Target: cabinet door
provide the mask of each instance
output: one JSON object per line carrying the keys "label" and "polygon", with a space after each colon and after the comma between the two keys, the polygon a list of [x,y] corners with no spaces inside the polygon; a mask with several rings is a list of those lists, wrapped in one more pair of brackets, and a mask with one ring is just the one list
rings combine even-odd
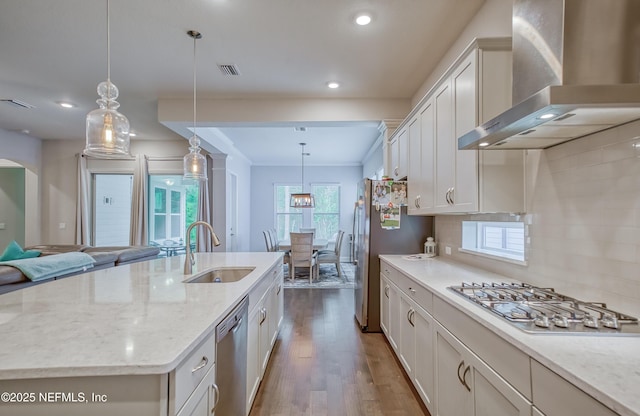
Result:
{"label": "cabinet door", "polygon": [[454,138],[453,114],[453,104],[451,82],[449,77],[435,93],[435,107],[434,111],[435,117],[435,169],[436,173],[435,190],[435,204],[436,212],[448,212],[454,210],[451,203],[450,196],[455,186],[455,149],[453,145]]}
{"label": "cabinet door", "polygon": [[271,352],[271,333],[269,330],[269,316],[270,312],[268,308],[268,301],[271,289],[270,289],[265,296],[265,301],[260,311],[260,318],[259,316],[260,327],[260,379],[267,368],[267,364],[269,363],[269,356]]}
{"label": "cabinet door", "polygon": [[381,328],[383,332],[389,339],[389,318],[390,320],[389,311],[389,295],[390,285],[388,279],[385,278],[383,274],[380,275],[381,282],[380,303],[381,306],[380,311],[381,315],[380,318],[380,322]]}
{"label": "cabinet door", "polygon": [[177,414],[177,416],[209,416],[214,414],[213,410],[218,400],[218,391],[215,385],[215,364],[207,373],[204,378],[194,391],[181,409]]}
{"label": "cabinet door", "polygon": [[431,315],[419,307],[416,307],[413,320],[415,331],[415,352],[414,375],[414,384],[418,392],[430,413],[435,413],[435,368],[434,364],[435,360],[433,336],[434,332],[434,321]]}
{"label": "cabinet door", "polygon": [[393,349],[397,352],[398,350],[398,344],[400,337],[400,315],[399,294],[399,290],[394,284],[390,284],[388,292],[389,296],[389,310],[388,339]]}
{"label": "cabinet door", "polygon": [[398,177],[399,171],[398,161],[399,163],[399,142],[398,138],[399,134],[397,134],[391,139],[390,146],[390,157],[391,165],[390,163],[391,170],[387,175],[395,179],[399,178]]}
{"label": "cabinet door", "polygon": [[407,175],[408,185],[408,214],[418,213],[419,209],[419,200],[422,190],[422,162],[421,158],[422,150],[420,123],[419,116],[416,116],[409,124],[408,163],[408,171]]}
{"label": "cabinet door", "polygon": [[430,98],[420,113],[420,132],[421,144],[420,153],[421,166],[420,189],[420,197],[418,203],[420,213],[433,213],[435,192],[434,188],[435,182],[435,126],[434,101]]}
{"label": "cabinet door", "polygon": [[269,318],[270,350],[276,342],[281,319],[280,312],[280,305],[283,294],[282,283],[276,279],[268,294],[269,296],[269,303],[268,310]]}
{"label": "cabinet door", "polygon": [[397,146],[398,148],[398,159],[397,163],[398,169],[396,176],[396,179],[405,178],[408,174],[408,156],[409,132],[408,127],[404,127],[398,136]]}
{"label": "cabinet door", "polygon": [[466,358],[461,344],[443,328],[437,325],[436,336],[436,416],[466,416],[473,415],[473,402],[469,383],[464,384],[464,380],[472,379],[465,372],[469,364]]}
{"label": "cabinet door", "polygon": [[477,150],[457,150],[457,137],[462,135],[474,129],[478,124],[478,104],[476,51],[474,51],[461,63],[452,76],[452,84],[454,100],[454,135],[451,143],[455,157],[455,179],[454,190],[451,195],[456,211],[461,212],[474,212],[478,210],[478,159]]}
{"label": "cabinet door", "polygon": [[482,361],[476,358],[472,360],[472,369],[471,373],[472,381],[472,391],[474,402],[475,416],[530,416],[532,411],[531,403],[521,395],[510,385]]}
{"label": "cabinet door", "polygon": [[400,322],[400,335],[398,343],[399,349],[399,359],[405,369],[409,379],[413,380],[414,376],[414,368],[416,348],[415,343],[415,330],[413,321],[415,313],[414,303],[401,292],[399,297],[400,307],[400,312],[399,316]]}
{"label": "cabinet door", "polygon": [[260,321],[262,318],[262,305],[260,302],[252,311],[249,316],[249,320],[247,342],[247,408],[249,410],[259,387],[261,376],[260,341]]}

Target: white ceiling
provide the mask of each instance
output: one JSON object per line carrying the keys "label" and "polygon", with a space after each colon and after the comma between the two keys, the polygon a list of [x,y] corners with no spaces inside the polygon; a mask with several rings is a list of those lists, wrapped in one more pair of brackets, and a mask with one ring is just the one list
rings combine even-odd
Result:
{"label": "white ceiling", "polygon": [[[484,0],[189,0],[111,0],[111,78],[120,90],[120,111],[127,116],[138,135],[134,140],[177,138],[176,134],[158,122],[157,103],[160,98],[190,98],[193,92],[193,40],[185,34],[188,29],[198,29],[204,36],[197,44],[198,98],[262,98],[266,97],[341,98],[411,98]],[[82,139],[84,135],[86,113],[97,107],[96,85],[106,79],[106,0],[3,0],[0,4],[0,99],[17,99],[36,106],[29,110],[0,102],[0,128],[11,131],[28,131],[31,136],[46,139]],[[366,123],[362,125],[315,125],[302,135],[290,126],[221,127],[221,131],[255,164],[297,164],[300,159],[299,141],[309,142],[308,151],[319,156],[314,164],[350,164],[359,162],[378,135],[376,126]],[[362,10],[373,14],[373,22],[364,28],[353,24],[354,15]],[[222,76],[217,64],[235,64],[242,74],[237,77]],[[342,83],[340,90],[329,90],[325,84],[332,79]],[[57,101],[70,101],[78,107],[66,110],[57,105]],[[332,150],[348,144],[352,147],[338,152]]]}

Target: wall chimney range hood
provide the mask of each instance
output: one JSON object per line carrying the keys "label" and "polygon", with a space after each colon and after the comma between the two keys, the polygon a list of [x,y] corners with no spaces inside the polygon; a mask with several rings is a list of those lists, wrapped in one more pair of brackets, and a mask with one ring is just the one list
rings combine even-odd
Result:
{"label": "wall chimney range hood", "polygon": [[515,0],[513,7],[513,82],[512,97],[513,107],[458,138],[458,149],[542,149],[616,126],[640,119],[640,0]]}

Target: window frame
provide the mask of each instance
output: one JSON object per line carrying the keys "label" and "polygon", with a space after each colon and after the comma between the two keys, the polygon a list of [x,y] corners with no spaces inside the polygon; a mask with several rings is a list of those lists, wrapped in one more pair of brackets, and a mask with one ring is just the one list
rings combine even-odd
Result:
{"label": "window frame", "polygon": [[[527,231],[526,224],[521,221],[493,221],[472,220],[468,221],[462,221],[461,247],[457,250],[461,252],[494,259],[521,265],[527,265],[526,251],[527,239],[526,235]],[[508,247],[508,237],[509,230],[522,229],[522,240],[521,244],[522,250],[518,250]],[[489,227],[497,228],[501,230],[500,243],[501,247],[489,246],[486,241],[487,231]]]}

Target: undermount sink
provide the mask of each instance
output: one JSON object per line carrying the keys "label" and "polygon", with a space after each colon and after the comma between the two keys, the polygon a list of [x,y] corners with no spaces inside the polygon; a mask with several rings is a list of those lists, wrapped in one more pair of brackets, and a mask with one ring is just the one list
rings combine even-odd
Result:
{"label": "undermount sink", "polygon": [[185,282],[186,283],[225,283],[236,282],[242,279],[251,273],[256,267],[220,267],[205,272],[196,276]]}

